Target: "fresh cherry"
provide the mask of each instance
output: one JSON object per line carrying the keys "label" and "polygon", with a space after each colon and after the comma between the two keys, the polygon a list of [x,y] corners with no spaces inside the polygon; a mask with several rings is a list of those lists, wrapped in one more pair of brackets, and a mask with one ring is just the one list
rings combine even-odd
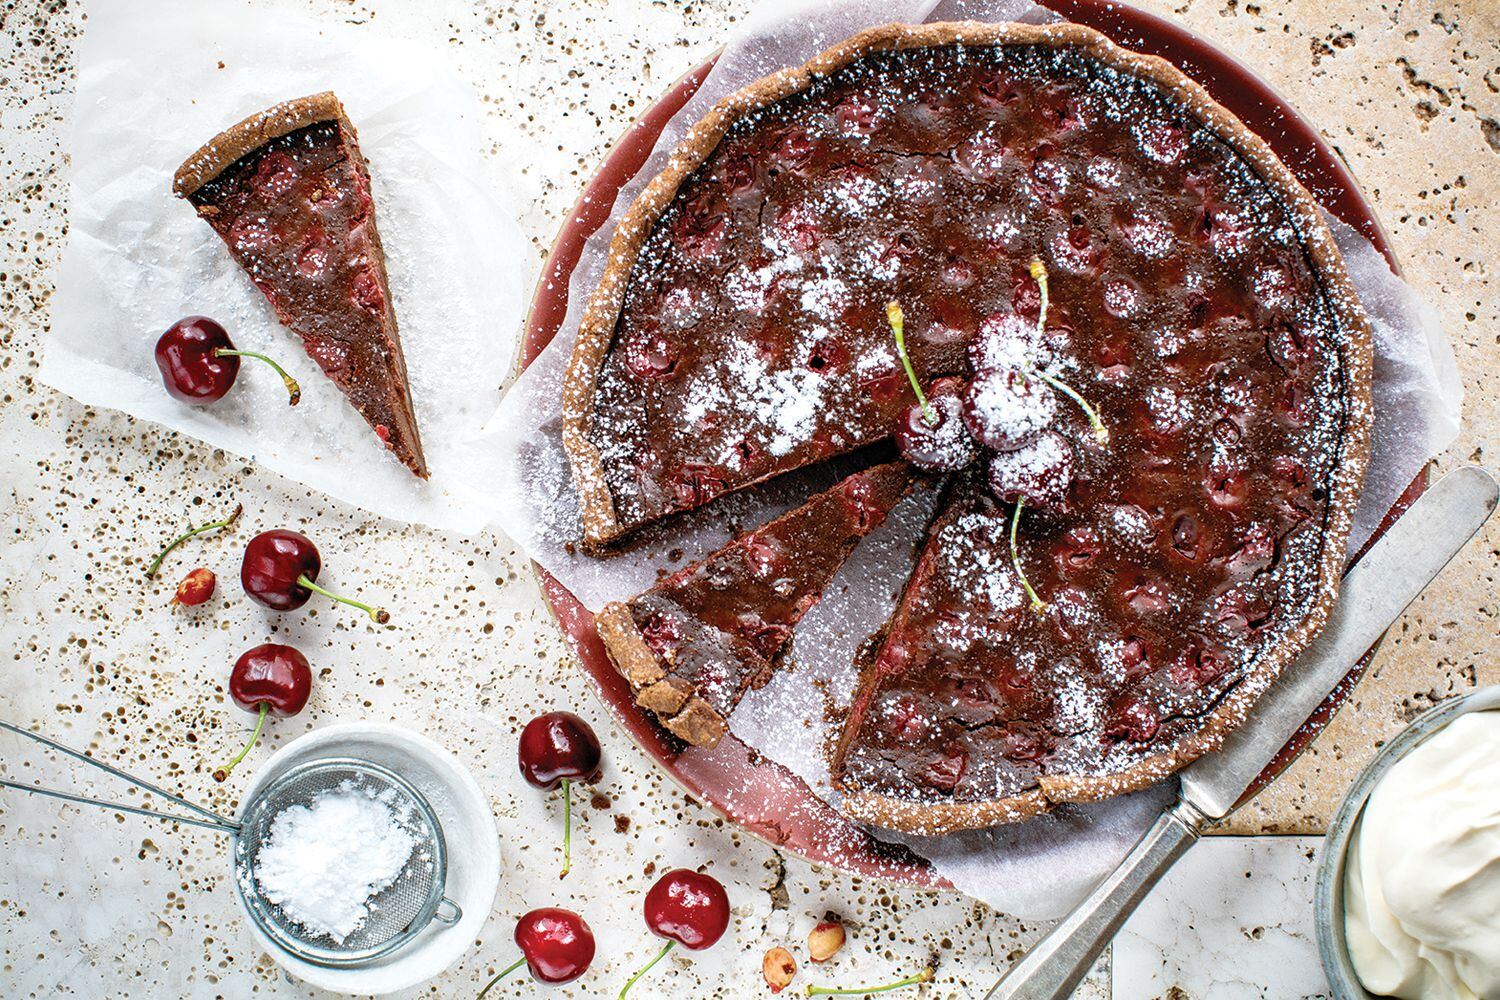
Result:
{"label": "fresh cherry", "polygon": [[544,907],[529,911],[518,919],[514,935],[515,942],[522,952],[522,957],[488,981],[475,1000],[482,1000],[494,984],[525,963],[532,977],[539,982],[554,984],[570,982],[584,974],[590,966],[596,950],[594,936],[586,921],[577,913],[557,907]]}
{"label": "fresh cherry", "polygon": [[211,531],[229,527],[233,525],[242,513],[242,505],[237,504],[233,512],[226,518],[193,528],[170,541],[158,554],[147,568],[145,575],[148,579],[154,577],[168,554],[184,542],[197,535]]}
{"label": "fresh cherry", "polygon": [[906,348],[904,332],[904,314],[898,302],[890,300],[885,307],[896,349],[917,402],[906,409],[896,432],[898,448],[905,459],[917,467],[931,471],[954,471],[964,467],[977,458],[978,450],[963,423],[961,397],[964,385],[957,379],[940,379],[933,384],[930,396],[924,393]]}
{"label": "fresh cherry", "polygon": [[210,569],[200,567],[189,572],[179,584],[171,603],[184,606],[195,606],[203,604],[212,596],[216,586],[216,576]]}
{"label": "fresh cherry", "polygon": [[930,471],[957,471],[977,459],[979,450],[964,424],[962,413],[963,382],[955,378],[944,378],[934,382],[925,407],[920,403],[914,404],[906,410],[896,432],[896,442],[902,457],[918,468]]}
{"label": "fresh cherry", "polygon": [[593,729],[580,716],[567,712],[552,712],[536,717],[527,724],[520,736],[518,759],[520,770],[526,781],[536,787],[550,791],[562,786],[565,805],[562,878],[569,874],[571,862],[571,786],[574,781],[593,783],[601,776],[601,746]]}
{"label": "fresh cherry", "polygon": [[321,567],[320,555],[311,540],[296,531],[277,529],[258,534],[247,544],[241,568],[241,579],[244,590],[254,600],[266,607],[280,611],[294,610],[305,604],[313,591],[363,611],[378,624],[387,624],[390,615],[383,610],[333,593],[317,585],[316,579]]}
{"label": "fresh cherry", "polygon": [[293,647],[277,644],[262,644],[247,651],[237,659],[231,672],[228,688],[231,699],[243,710],[258,713],[257,724],[244,748],[225,766],[216,770],[212,776],[221,783],[245,756],[258,739],[268,714],[284,717],[296,715],[304,708],[310,696],[312,676],[309,664],[304,655]]}
{"label": "fresh cherry", "polygon": [[188,316],[176,322],[161,335],[155,347],[155,359],[168,393],[178,400],[190,403],[209,403],[222,398],[233,385],[238,373],[242,356],[252,357],[268,364],[280,375],[288,391],[290,404],[294,406],[300,401],[300,386],[274,360],[260,353],[235,349],[225,329],[215,321],[203,316]]}
{"label": "fresh cherry", "polygon": [[1035,365],[1042,348],[1039,327],[1014,312],[996,312],[981,321],[976,336],[967,349],[968,358],[974,372],[983,373],[1011,369],[1025,370]]}
{"label": "fresh cherry", "polygon": [[1069,443],[1055,431],[1047,431],[1019,449],[997,452],[989,458],[989,485],[995,496],[1005,502],[1021,502],[1040,507],[1053,507],[1062,503],[1073,478],[1073,455]]}
{"label": "fresh cherry", "polygon": [[693,950],[706,949],[716,943],[727,929],[729,918],[729,900],[722,884],[711,876],[686,869],[674,869],[663,875],[648,892],[644,904],[644,916],[648,926],[655,935],[669,939],[666,944],[651,961],[629,980],[619,994],[621,1000],[638,980],[678,944]]}
{"label": "fresh cherry", "polygon": [[1032,442],[1055,421],[1056,413],[1056,397],[1044,382],[1019,369],[1005,368],[979,373],[971,382],[965,395],[963,415],[968,428],[975,439],[988,448],[1003,452],[1016,450]]}

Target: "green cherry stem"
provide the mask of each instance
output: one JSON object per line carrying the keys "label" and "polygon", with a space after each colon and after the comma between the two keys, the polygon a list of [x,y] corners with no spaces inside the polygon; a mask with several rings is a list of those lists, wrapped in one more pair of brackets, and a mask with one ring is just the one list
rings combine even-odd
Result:
{"label": "green cherry stem", "polygon": [[1096,410],[1074,389],[1058,378],[1040,370],[1033,369],[1032,373],[1057,390],[1071,398],[1084,412],[1088,418],[1099,445],[1107,445],[1109,438],[1109,433]]}
{"label": "green cherry stem", "polygon": [[269,703],[263,701],[258,708],[258,716],[256,725],[248,741],[239,753],[226,765],[214,771],[213,777],[216,782],[224,782],[232,771],[247,755],[259,738],[268,715]]}
{"label": "green cherry stem", "polygon": [[904,332],[904,314],[898,302],[892,300],[886,304],[886,313],[893,335],[898,355],[902,362],[907,376],[921,408],[924,420],[930,427],[938,425],[939,419],[928,403],[915,372],[905,345]]}
{"label": "green cherry stem", "polygon": [[627,993],[635,983],[671,951],[676,942],[670,939],[657,955],[645,966],[641,969],[627,982],[618,995],[617,1000],[624,1000]]}
{"label": "green cherry stem", "polygon": [[808,985],[805,989],[806,996],[865,995],[890,991],[931,981],[934,976],[934,970],[929,966],[917,973],[900,980],[880,986],[867,988],[836,988]]}
{"label": "green cherry stem", "polygon": [[375,623],[383,625],[389,623],[390,615],[383,609],[335,594],[318,585],[304,575],[299,575],[297,581],[298,585],[327,597],[337,602],[351,606],[364,611]]}
{"label": "green cherry stem", "polygon": [[524,956],[512,964],[498,973],[488,981],[477,995],[476,1000],[482,1000],[493,986],[512,972],[523,965],[526,961]]}
{"label": "green cherry stem", "polygon": [[[1058,391],[1062,392],[1079,405],[1088,418],[1098,443],[1102,446],[1108,444],[1109,434],[1097,411],[1075,390],[1059,378],[1028,365],[1028,372],[1035,375]],[[1033,258],[1030,264],[1030,275],[1037,281],[1040,292],[1040,303],[1037,330],[1038,342],[1043,338],[1049,303],[1049,286],[1047,269],[1039,258]]]}
{"label": "green cherry stem", "polygon": [[1018,499],[1015,504],[1009,531],[1009,546],[1012,565],[1024,589],[1030,600],[1032,610],[1040,615],[1048,607],[1039,597],[1030,583],[1021,564],[1017,540],[1018,527],[1024,503]]}
{"label": "green cherry stem", "polygon": [[1047,313],[1049,305],[1049,291],[1048,274],[1044,264],[1039,258],[1033,258],[1030,263],[1029,270],[1032,277],[1038,283],[1040,295],[1039,315],[1037,325],[1037,331],[1039,335],[1044,332]]}
{"label": "green cherry stem", "polygon": [[145,573],[146,578],[150,579],[155,575],[167,555],[181,544],[190,538],[203,533],[232,526],[241,514],[243,509],[241,504],[237,504],[234,510],[227,518],[194,528],[172,540],[162,549],[149,566]]}
{"label": "green cherry stem", "polygon": [[565,804],[565,820],[563,844],[563,864],[560,874],[560,878],[564,878],[569,874],[571,866],[571,780],[564,778],[562,782],[562,788]]}
{"label": "green cherry stem", "polygon": [[281,377],[289,395],[289,405],[296,406],[300,402],[301,392],[299,383],[288,374],[276,361],[265,355],[258,352],[220,348],[215,350],[215,356],[226,356],[249,357],[262,361],[270,366]]}

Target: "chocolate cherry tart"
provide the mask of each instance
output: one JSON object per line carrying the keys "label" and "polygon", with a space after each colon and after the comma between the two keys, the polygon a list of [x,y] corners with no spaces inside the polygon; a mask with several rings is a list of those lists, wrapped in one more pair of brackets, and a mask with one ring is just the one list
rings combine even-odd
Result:
{"label": "chocolate cherry tart", "polygon": [[593,783],[599,780],[601,773],[602,748],[592,726],[574,713],[558,711],[544,714],[533,719],[523,729],[519,740],[518,764],[524,779],[535,787],[549,791],[562,787],[565,809],[564,816],[563,861],[560,877],[566,877],[571,868],[571,787],[574,782]]}
{"label": "chocolate cherry tart", "polygon": [[518,919],[514,934],[516,944],[522,952],[522,957],[490,979],[477,995],[476,1000],[482,1000],[494,985],[524,964],[536,981],[548,984],[566,983],[581,977],[590,966],[596,951],[595,939],[587,922],[578,913],[558,907],[545,907],[529,911]]}
{"label": "chocolate cherry tart", "polygon": [[237,378],[241,357],[251,357],[268,365],[280,376],[288,392],[290,405],[297,405],[301,397],[301,387],[276,361],[261,353],[236,349],[224,328],[216,322],[204,316],[189,316],[177,321],[162,334],[155,347],[154,356],[168,393],[181,401],[198,404],[217,401],[227,394]]}
{"label": "chocolate cherry tart", "polygon": [[[721,101],[625,214],[581,326],[565,385],[564,432],[589,546],[605,547],[646,525],[792,470],[900,435],[916,395],[952,378],[967,386],[965,425],[991,451],[952,476],[890,621],[869,646],[831,764],[845,811],[861,821],[926,835],[1023,819],[1061,802],[1092,800],[1145,787],[1218,745],[1327,619],[1366,462],[1370,422],[1370,330],[1317,204],[1267,146],[1172,65],[1122,49],[1082,25],[932,24],[875,28]],[[890,302],[903,310],[904,351],[893,350]]]}
{"label": "chocolate cherry tart", "polygon": [[224,782],[257,741],[268,716],[289,717],[300,713],[310,697],[312,676],[308,661],[302,653],[291,646],[267,643],[254,647],[241,655],[232,668],[228,686],[230,696],[237,706],[258,716],[256,725],[248,741],[238,754],[224,766],[215,770],[212,776],[216,782]]}
{"label": "chocolate cherry tart", "polygon": [[668,940],[662,949],[626,983],[617,996],[623,1000],[631,987],[677,945],[693,950],[703,950],[718,942],[727,928],[730,914],[728,897],[721,883],[711,876],[687,869],[674,869],[664,874],[647,893],[643,909],[645,921],[653,933]]}
{"label": "chocolate cherry tart", "polygon": [[377,624],[387,624],[391,618],[385,610],[331,592],[315,583],[321,568],[321,558],[315,545],[303,534],[287,529],[274,529],[257,535],[248,542],[242,561],[241,582],[246,594],[265,607],[279,611],[294,610],[304,605],[314,592],[340,603],[354,607],[364,612]]}

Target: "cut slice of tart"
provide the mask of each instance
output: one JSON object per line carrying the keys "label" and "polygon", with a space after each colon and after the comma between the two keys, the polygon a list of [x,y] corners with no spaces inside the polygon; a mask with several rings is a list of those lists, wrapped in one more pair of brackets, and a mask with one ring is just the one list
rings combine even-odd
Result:
{"label": "cut slice of tart", "polygon": [[385,445],[419,478],[427,478],[428,470],[422,450],[370,192],[370,177],[353,127],[334,93],[326,92],[282,103],[249,117],[216,136],[185,161],[175,175],[174,188],[223,239],[233,256],[272,305],[280,321],[300,336],[306,351],[356,408]]}
{"label": "cut slice of tart", "polygon": [[652,589],[627,602],[610,603],[596,617],[596,625],[616,667],[630,682],[640,705],[654,712],[668,730],[694,745],[715,746],[727,730],[727,718],[748,688],[767,677],[792,637],[794,626],[818,601],[859,540],[883,522],[914,481],[910,467],[898,462],[880,465],[851,476],[798,507],[668,577]]}

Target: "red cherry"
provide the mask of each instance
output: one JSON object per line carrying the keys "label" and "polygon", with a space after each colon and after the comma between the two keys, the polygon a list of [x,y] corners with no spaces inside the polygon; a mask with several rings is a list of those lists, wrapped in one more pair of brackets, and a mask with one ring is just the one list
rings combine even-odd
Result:
{"label": "red cherry", "polygon": [[162,334],[155,347],[155,359],[168,393],[178,400],[190,403],[208,403],[222,398],[234,384],[239,370],[241,356],[249,356],[265,362],[278,372],[287,387],[290,404],[295,406],[300,400],[300,386],[271,359],[259,353],[236,350],[225,329],[215,321],[203,316],[190,316],[177,321]]}
{"label": "red cherry", "polygon": [[1031,443],[1017,450],[998,452],[990,457],[988,475],[991,490],[997,498],[1005,502],[1021,502],[1034,507],[1055,507],[1064,501],[1073,476],[1073,454],[1068,442],[1055,432],[1047,431]]}
{"label": "red cherry", "polygon": [[519,768],[526,781],[536,787],[550,791],[562,786],[565,802],[564,859],[560,877],[565,877],[571,868],[571,784],[575,781],[592,783],[600,779],[602,750],[594,730],[580,716],[567,712],[552,712],[536,717],[524,727],[520,737],[518,756]]}
{"label": "red cherry", "polygon": [[524,963],[535,981],[552,984],[566,983],[576,979],[588,970],[596,951],[594,936],[586,921],[576,912],[554,907],[543,907],[526,912],[517,922],[514,939],[524,956],[494,976],[479,993],[476,1000],[482,1000],[492,986]]}
{"label": "red cherry", "polygon": [[1057,406],[1054,393],[1041,379],[1032,377],[1018,369],[1009,368],[977,374],[965,394],[964,418],[970,432],[980,444],[999,452],[1013,451],[1032,442],[1054,422]]}
{"label": "red cherry", "polygon": [[1111,709],[1104,732],[1106,736],[1141,743],[1151,742],[1160,728],[1160,710],[1150,699],[1136,695],[1128,695]]}
{"label": "red cherry", "polygon": [[247,651],[236,660],[229,679],[228,692],[237,706],[258,715],[256,727],[244,748],[225,766],[215,771],[213,777],[221,783],[247,754],[258,738],[268,714],[284,717],[296,715],[304,708],[310,696],[312,676],[308,660],[296,648],[278,644],[262,644]]}
{"label": "red cherry", "polygon": [[653,933],[669,940],[660,952],[626,984],[619,994],[621,1000],[636,982],[678,943],[694,951],[709,948],[720,939],[727,928],[729,919],[729,901],[722,884],[711,876],[686,869],[674,869],[663,875],[648,892],[644,904],[644,918]]}
{"label": "red cherry", "polygon": [[902,457],[918,468],[930,471],[956,471],[977,460],[979,451],[964,422],[962,401],[963,383],[956,379],[938,379],[927,394],[927,408],[916,402],[906,410],[896,432],[896,442]]}
{"label": "red cherry", "polygon": [[985,317],[980,324],[975,338],[968,347],[968,356],[972,368],[977,374],[1009,369],[1027,369],[1038,361],[1042,346],[1039,332],[1034,321],[1029,321],[1015,312],[995,312]]}
{"label": "red cherry", "polygon": [[377,624],[387,624],[390,615],[381,609],[337,595],[317,585],[316,579],[321,567],[320,555],[311,540],[301,533],[285,529],[276,529],[256,535],[247,545],[242,563],[241,576],[243,588],[252,599],[266,607],[280,611],[294,610],[305,604],[313,591],[334,600],[364,610]]}

